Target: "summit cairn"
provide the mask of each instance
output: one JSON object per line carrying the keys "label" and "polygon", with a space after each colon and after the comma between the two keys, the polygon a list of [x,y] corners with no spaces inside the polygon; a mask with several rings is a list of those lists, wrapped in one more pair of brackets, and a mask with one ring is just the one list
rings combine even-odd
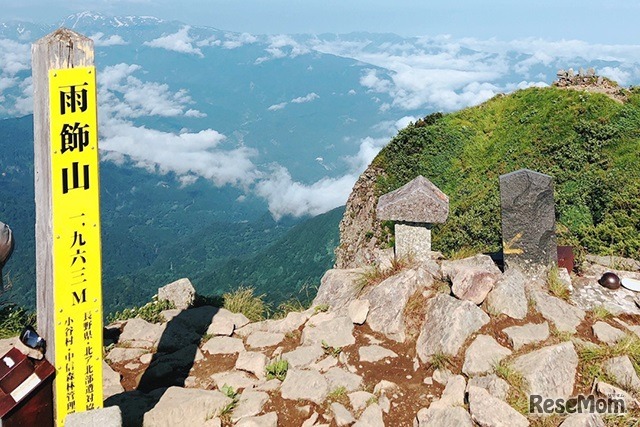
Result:
{"label": "summit cairn", "polygon": [[544,174],[527,169],[522,169],[517,171],[500,176],[500,192],[502,215],[502,232],[505,267],[509,269],[515,268],[526,274],[537,275],[544,272],[549,268],[557,264],[557,248],[555,228],[555,214],[552,177]]}
{"label": "summit cairn", "polygon": [[431,232],[432,224],[445,222],[449,213],[449,197],[423,176],[418,176],[407,184],[395,190],[380,197],[377,206],[377,219],[382,220],[388,220],[395,221],[394,229],[395,233],[395,257],[399,258],[411,255],[417,258],[429,258],[431,250]]}

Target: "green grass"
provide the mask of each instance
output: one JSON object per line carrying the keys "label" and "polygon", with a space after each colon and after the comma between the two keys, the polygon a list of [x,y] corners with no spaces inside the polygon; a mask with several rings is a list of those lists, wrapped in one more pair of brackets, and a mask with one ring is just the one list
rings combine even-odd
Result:
{"label": "green grass", "polygon": [[[640,158],[637,154],[640,149],[640,90],[634,89],[629,92],[628,101],[622,105],[604,95],[552,88],[531,88],[489,100],[481,105],[448,114],[433,114],[403,129],[374,159],[373,166],[381,170],[376,179],[376,192],[378,196],[398,188],[419,175],[425,176],[450,197],[450,212],[447,222],[434,227],[432,247],[447,255],[496,251],[501,248],[500,210],[499,176],[525,167],[553,177],[559,243],[574,246],[578,260],[585,252],[634,257],[640,252]],[[382,225],[371,231],[376,235],[382,235]]]}
{"label": "green grass", "polygon": [[269,364],[265,367],[266,377],[268,380],[275,379],[282,381],[286,378],[286,376],[289,366],[288,361],[283,359],[278,358]]}
{"label": "green grass", "polygon": [[529,412],[528,397],[528,386],[522,375],[512,367],[512,366],[508,360],[504,359],[494,366],[494,370],[497,376],[505,380],[510,386],[509,392],[507,396],[507,403],[519,412],[527,416]]}
{"label": "green grass", "polygon": [[326,400],[328,404],[335,402],[341,403],[348,406],[349,400],[347,395],[348,393],[347,388],[343,386],[339,386],[331,391],[328,395]]}
{"label": "green grass", "polygon": [[559,271],[557,266],[553,266],[548,272],[547,277],[547,286],[552,295],[564,300],[567,301],[570,299],[570,292],[568,288],[564,285],[560,279],[559,275]]}
{"label": "green grass", "polygon": [[584,386],[590,386],[597,379],[616,384],[621,387],[626,387],[626,384],[621,384],[614,378],[610,378],[603,369],[603,363],[607,360],[611,358],[625,355],[629,357],[637,373],[640,373],[640,339],[634,335],[628,334],[613,345],[578,345],[579,368],[582,372],[581,377]]}
{"label": "green grass", "polygon": [[0,307],[0,339],[13,337],[19,335],[23,328],[28,325],[36,326],[36,314],[14,304],[6,304],[1,306]]}
{"label": "green grass", "polygon": [[450,356],[443,353],[436,353],[430,357],[429,362],[429,366],[435,370],[440,369],[447,369],[453,366],[453,362]]}
{"label": "green grass", "polygon": [[383,268],[379,265],[375,265],[368,268],[365,271],[355,283],[357,292],[362,293],[366,288],[375,286],[390,277],[392,277],[413,264],[413,259],[410,257],[397,258],[395,257],[391,259],[391,265],[387,268]]}
{"label": "green grass", "polygon": [[269,310],[268,304],[264,301],[265,294],[254,296],[254,288],[242,286],[232,292],[228,292],[223,295],[223,307],[231,312],[244,314],[250,321],[259,321],[263,320],[268,316]]}
{"label": "green grass", "polygon": [[156,296],[152,301],[140,307],[127,308],[123,310],[112,313],[107,316],[107,323],[113,323],[113,322],[126,320],[134,318],[140,318],[152,323],[160,323],[165,321],[164,317],[160,314],[162,311],[175,308],[174,304],[168,301],[157,301]]}
{"label": "green grass", "polygon": [[321,343],[325,355],[329,355],[337,358],[342,351],[342,347],[333,347],[329,345],[326,341],[322,340]]}

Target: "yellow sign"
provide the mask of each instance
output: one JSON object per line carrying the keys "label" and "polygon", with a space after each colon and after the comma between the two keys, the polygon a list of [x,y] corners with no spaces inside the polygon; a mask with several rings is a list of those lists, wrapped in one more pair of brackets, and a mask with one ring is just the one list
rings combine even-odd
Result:
{"label": "yellow sign", "polygon": [[67,414],[103,407],[102,380],[102,307],[100,219],[99,204],[99,175],[97,119],[96,78],[94,67],[49,70],[51,156],[52,162],[51,172],[53,221],[55,356],[56,378],[55,382],[57,426],[62,426]]}

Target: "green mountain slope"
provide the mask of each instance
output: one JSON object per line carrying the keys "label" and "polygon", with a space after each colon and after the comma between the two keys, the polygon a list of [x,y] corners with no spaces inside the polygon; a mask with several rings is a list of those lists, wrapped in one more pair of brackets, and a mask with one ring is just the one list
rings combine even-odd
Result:
{"label": "green mountain slope", "polygon": [[[450,197],[450,214],[448,222],[433,229],[433,248],[449,254],[459,251],[498,251],[501,247],[499,175],[523,168],[527,168],[554,176],[557,225],[559,243],[574,245],[578,250],[640,258],[640,89],[621,90],[627,97],[623,103],[604,94],[550,87],[522,90],[507,96],[498,96],[481,105],[445,115],[432,114],[402,130],[375,158],[368,172],[376,176],[360,189],[361,198],[353,197],[353,206],[348,203],[341,242],[351,235],[351,242],[364,242],[366,236],[376,239],[378,245],[388,244],[391,238],[388,228],[374,220],[374,211],[359,212],[356,203],[368,194],[382,195],[403,185],[420,174],[428,178]],[[354,263],[354,253],[367,250],[364,244],[357,243],[355,251],[343,245],[338,252],[338,265],[348,266]],[[356,226],[357,221],[347,221],[347,215],[362,215],[363,222],[371,225],[371,230]]]}
{"label": "green mountain slope", "polygon": [[199,290],[206,294],[218,294],[234,289],[239,285],[254,287],[257,294],[266,294],[266,300],[275,304],[294,298],[303,301],[309,301],[314,297],[322,275],[333,266],[335,257],[334,252],[339,240],[338,224],[344,212],[343,206],[298,224],[271,246],[251,257],[233,259],[211,270],[211,272],[195,278]]}

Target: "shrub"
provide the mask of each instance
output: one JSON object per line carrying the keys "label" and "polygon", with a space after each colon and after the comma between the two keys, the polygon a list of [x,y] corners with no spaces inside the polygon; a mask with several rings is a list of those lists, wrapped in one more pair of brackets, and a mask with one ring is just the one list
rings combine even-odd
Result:
{"label": "shrub", "polygon": [[280,381],[284,381],[288,370],[289,365],[287,360],[281,359],[279,358],[268,364],[265,368],[267,380],[275,379],[279,379]]}
{"label": "shrub", "polygon": [[223,307],[231,312],[244,314],[250,321],[260,321],[265,319],[268,313],[268,306],[264,299],[266,295],[264,294],[258,296],[254,295],[254,288],[241,286],[233,292],[225,293],[223,296]]}
{"label": "shrub", "polygon": [[154,296],[152,301],[142,306],[138,307],[127,308],[123,310],[112,313],[107,316],[107,323],[112,323],[118,321],[126,320],[134,318],[140,318],[151,323],[160,323],[165,321],[164,317],[160,314],[162,311],[175,308],[175,306],[172,302],[165,300],[161,301],[157,301],[157,296]]}
{"label": "shrub", "polygon": [[6,304],[1,306],[0,307],[0,339],[9,338],[18,335],[26,325],[30,325],[35,326],[36,320],[36,314],[14,304]]}

